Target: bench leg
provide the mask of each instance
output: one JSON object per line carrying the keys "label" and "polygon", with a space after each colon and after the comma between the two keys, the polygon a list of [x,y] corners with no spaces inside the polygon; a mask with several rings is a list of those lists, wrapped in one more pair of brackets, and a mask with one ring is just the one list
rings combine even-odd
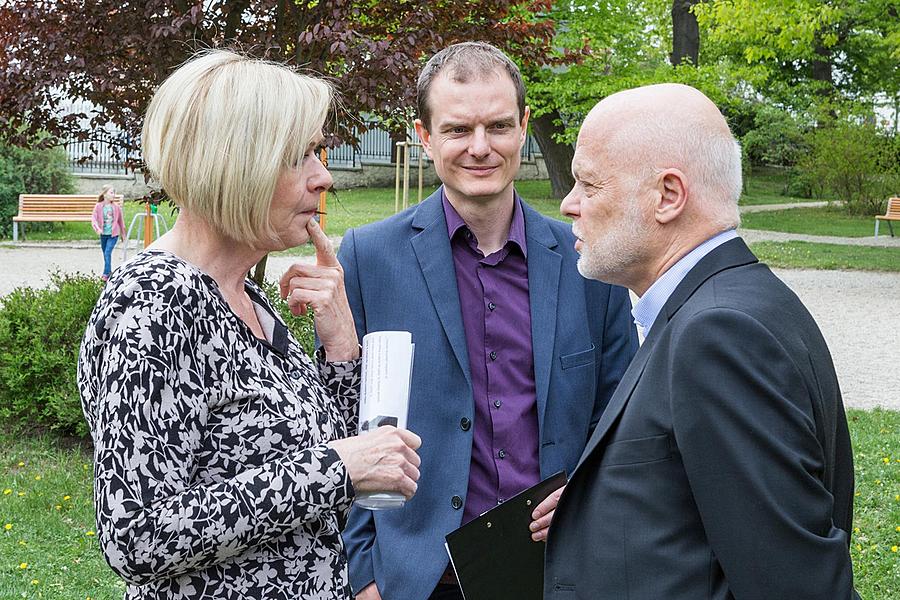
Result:
{"label": "bench leg", "polygon": [[13,242],[17,242],[18,240],[18,222],[13,221]]}
{"label": "bench leg", "polygon": [[888,221],[888,224],[891,237],[894,237],[894,234],[891,221]]}

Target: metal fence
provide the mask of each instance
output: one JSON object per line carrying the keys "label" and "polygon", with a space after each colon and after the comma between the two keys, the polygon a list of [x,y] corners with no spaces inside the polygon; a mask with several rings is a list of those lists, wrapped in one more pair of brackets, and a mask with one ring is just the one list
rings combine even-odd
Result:
{"label": "metal fence", "polygon": [[[393,143],[388,132],[378,128],[376,122],[366,122],[367,131],[358,135],[359,143],[357,147],[345,144],[329,150],[328,155],[329,166],[337,167],[358,168],[364,163],[385,164],[392,164],[392,149]],[[535,155],[541,153],[535,140],[529,133],[521,151],[522,161],[533,162]],[[419,147],[410,147],[410,160],[418,161]],[[413,127],[407,129],[407,139],[417,140],[417,135]]]}
{"label": "metal fence", "polygon": [[136,149],[132,149],[129,137],[103,132],[93,140],[75,141],[68,141],[65,145],[72,172],[76,174],[108,174],[113,175],[128,174],[134,171],[130,166],[140,155]]}
{"label": "metal fence", "polygon": [[[99,141],[72,141],[65,144],[72,171],[77,174],[127,174],[132,171],[126,165],[140,157],[138,150],[129,150],[130,145],[128,137],[109,134],[101,134]],[[331,168],[360,168],[364,163],[392,165],[392,151],[393,143],[388,132],[377,127],[376,123],[368,121],[366,132],[358,134],[359,144],[355,147],[347,143],[328,150],[328,163]],[[528,135],[521,151],[522,161],[533,162],[535,154],[540,154],[537,143],[532,136]],[[419,149],[412,146],[410,159],[417,161]],[[417,140],[414,128],[410,127],[407,132],[408,139]]]}

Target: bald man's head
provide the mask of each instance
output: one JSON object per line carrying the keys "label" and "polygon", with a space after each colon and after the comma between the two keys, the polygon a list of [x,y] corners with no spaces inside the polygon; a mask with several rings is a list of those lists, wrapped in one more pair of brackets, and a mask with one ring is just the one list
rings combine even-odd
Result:
{"label": "bald man's head", "polygon": [[676,168],[684,173],[696,208],[702,208],[704,213],[721,222],[721,229],[737,226],[739,219],[737,204],[741,191],[741,152],[723,116],[713,102],[698,90],[682,84],[658,84],[624,91],[611,95],[596,105],[585,120],[579,135],[579,143],[589,147],[601,147],[607,155],[616,157],[617,168],[627,171],[635,178],[642,179],[669,168]]}

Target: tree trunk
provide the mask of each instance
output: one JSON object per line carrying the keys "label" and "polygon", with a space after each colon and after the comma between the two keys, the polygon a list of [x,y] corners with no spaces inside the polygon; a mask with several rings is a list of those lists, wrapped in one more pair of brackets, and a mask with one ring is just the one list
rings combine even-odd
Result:
{"label": "tree trunk", "polygon": [[560,143],[553,138],[554,134],[563,134],[563,128],[554,122],[561,117],[556,109],[539,117],[533,117],[530,121],[532,132],[541,150],[551,183],[552,194],[556,198],[561,199],[565,197],[574,186],[574,179],[571,173],[571,165],[574,154],[574,150],[571,145]]}
{"label": "tree trunk", "polygon": [[678,66],[687,59],[694,65],[698,65],[700,40],[698,23],[696,17],[690,9],[701,0],[673,0],[671,13],[673,26],[673,49],[670,59],[673,66]]}
{"label": "tree trunk", "polygon": [[821,44],[817,43],[815,49],[815,53],[817,58],[812,61],[812,79],[819,82],[826,84],[819,92],[829,95],[834,86],[832,58],[828,49]]}

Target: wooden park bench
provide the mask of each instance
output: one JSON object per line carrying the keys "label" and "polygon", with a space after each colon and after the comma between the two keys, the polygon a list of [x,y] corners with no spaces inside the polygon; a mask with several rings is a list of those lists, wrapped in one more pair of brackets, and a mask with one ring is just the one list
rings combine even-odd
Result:
{"label": "wooden park bench", "polygon": [[881,215],[875,216],[875,237],[878,237],[879,225],[882,220],[887,221],[891,237],[894,237],[892,225],[891,221],[900,221],[900,198],[889,198],[885,216]]}
{"label": "wooden park bench", "polygon": [[[18,241],[18,224],[26,222],[91,222],[93,210],[99,195],[58,195],[20,194],[19,199],[18,213],[13,219],[13,242]],[[115,201],[121,206],[123,199],[122,195],[116,195]]]}

